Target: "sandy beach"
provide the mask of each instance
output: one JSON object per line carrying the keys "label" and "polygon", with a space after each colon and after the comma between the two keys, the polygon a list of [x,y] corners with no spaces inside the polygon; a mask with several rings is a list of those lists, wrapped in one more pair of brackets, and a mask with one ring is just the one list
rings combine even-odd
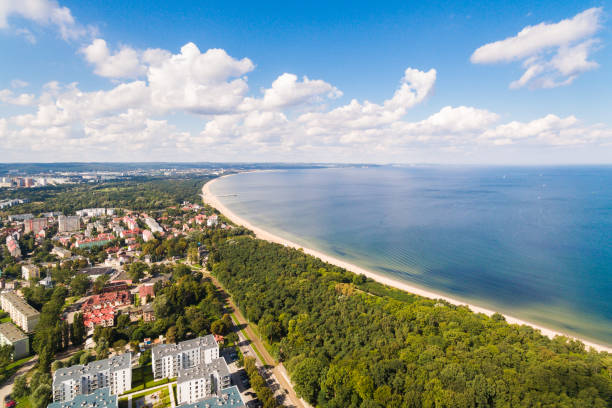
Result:
{"label": "sandy beach", "polygon": [[[210,190],[210,186],[220,178],[216,178],[203,185],[202,195],[204,202],[220,211],[225,216],[236,224],[244,226],[254,232],[258,238],[301,250],[324,261],[341,267],[358,274],[362,274],[380,283],[421,296],[433,299],[442,299],[452,304],[468,306],[472,311],[489,315],[496,313],[501,313],[510,324],[528,325],[539,330],[542,334],[552,338],[559,335],[564,336],[582,341],[585,345],[599,351],[604,351],[612,353],[612,348],[544,327],[502,313],[467,303],[448,296],[424,289],[396,279],[373,272],[315,250],[300,245],[278,236],[253,225],[246,220],[236,215],[226,207],[220,201]],[[222,176],[229,177],[233,175]]]}

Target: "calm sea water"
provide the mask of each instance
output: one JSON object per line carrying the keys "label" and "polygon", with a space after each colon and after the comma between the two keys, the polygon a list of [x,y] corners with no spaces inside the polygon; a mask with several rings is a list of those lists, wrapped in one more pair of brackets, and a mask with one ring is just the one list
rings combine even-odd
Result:
{"label": "calm sea water", "polygon": [[486,307],[612,346],[612,167],[519,168],[429,167],[377,167],[247,173],[225,178],[214,184],[212,190],[233,211],[256,225],[296,242],[373,270]]}

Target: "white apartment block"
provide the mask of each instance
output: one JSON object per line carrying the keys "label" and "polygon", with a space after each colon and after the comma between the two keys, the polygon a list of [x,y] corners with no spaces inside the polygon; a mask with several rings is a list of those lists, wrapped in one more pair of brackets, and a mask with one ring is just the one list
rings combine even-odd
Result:
{"label": "white apartment block", "polygon": [[177,377],[180,370],[211,363],[214,360],[219,358],[219,345],[212,334],[206,336],[181,342],[177,344],[158,345],[152,349],[152,367],[154,375],[154,379],[168,378]]}
{"label": "white apartment block", "polygon": [[231,386],[231,378],[227,364],[223,358],[216,358],[211,363],[201,365],[194,367],[180,370],[178,375],[177,384],[177,395],[178,405],[195,403],[200,400],[216,395],[221,395],[221,390]]}
{"label": "white apartment block", "polygon": [[14,347],[13,360],[17,360],[29,355],[29,339],[27,335],[20,330],[13,323],[8,322],[0,324],[0,345],[11,345]]}
{"label": "white apartment block", "polygon": [[36,278],[36,279],[40,278],[40,268],[35,265],[31,264],[23,264],[21,270],[22,268],[22,278],[25,280],[29,280],[32,278]]}
{"label": "white apartment block", "polygon": [[26,332],[32,332],[36,326],[40,317],[40,313],[26,302],[26,301],[12,291],[5,291],[0,294],[0,302],[1,308],[9,314],[12,321]]}
{"label": "white apartment block", "polygon": [[53,401],[56,402],[72,401],[76,396],[90,394],[99,389],[108,387],[111,395],[120,395],[131,388],[132,373],[131,360],[131,353],[125,353],[120,355],[112,357],[108,359],[92,362],[86,365],[76,365],[66,368],[59,369],[54,373],[53,380]]}
{"label": "white apartment block", "polygon": [[160,233],[164,231],[162,227],[160,226],[156,220],[150,217],[146,217],[145,219],[145,223],[149,228],[152,232],[158,232]]}

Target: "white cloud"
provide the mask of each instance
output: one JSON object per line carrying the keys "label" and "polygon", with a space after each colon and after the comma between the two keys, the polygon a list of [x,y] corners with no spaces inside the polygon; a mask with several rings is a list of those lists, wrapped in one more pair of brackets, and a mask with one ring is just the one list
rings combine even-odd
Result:
{"label": "white cloud", "polygon": [[528,26],[523,29],[515,36],[480,46],[471,56],[471,63],[486,64],[517,61],[521,61],[525,71],[521,78],[511,83],[510,88],[519,88],[527,85],[533,88],[550,88],[570,84],[580,74],[598,67],[597,62],[588,60],[589,56],[593,51],[597,42],[593,37],[601,27],[602,8],[590,8],[569,19],[565,19],[557,23],[543,23],[533,26]]}
{"label": "white cloud", "polygon": [[311,80],[305,75],[300,83],[296,75],[288,73],[284,73],[277,78],[272,84],[271,88],[265,89],[263,99],[247,98],[243,106],[244,110],[261,109],[280,109],[302,104],[314,102],[320,102],[324,97],[331,98],[337,98],[342,96],[342,92],[328,83],[322,80]]}
{"label": "white cloud", "polygon": [[254,65],[248,58],[234,59],[221,49],[210,49],[202,54],[195,44],[189,43],[182,47],[180,54],[162,56],[158,55],[150,60],[153,64],[148,67],[147,78],[151,93],[152,104],[157,108],[164,110],[183,110],[194,113],[203,114],[214,114],[232,112],[242,103],[248,90],[247,80],[242,76],[254,69]]}
{"label": "white cloud", "polygon": [[[217,160],[406,161],[416,152],[428,151],[432,154],[462,155],[475,149],[512,149],[518,146],[555,147],[607,146],[612,142],[612,129],[603,125],[585,125],[572,115],[564,118],[552,115],[525,122],[503,122],[497,113],[471,106],[447,106],[421,120],[405,120],[408,110],[425,101],[433,92],[437,75],[436,70],[406,69],[395,91],[381,103],[353,100],[332,109],[327,108],[328,101],[341,95],[341,91],[325,81],[286,73],[279,76],[258,96],[250,95],[246,75],[256,67],[248,58],[236,59],[218,48],[202,52],[192,43],[185,44],[177,55],[161,49],[136,50],[126,46],[113,53],[104,40],[98,39],[81,51],[98,74],[115,80],[111,89],[85,92],[75,83],[67,85],[52,81],[44,85],[40,95],[17,94],[11,89],[0,90],[0,102],[35,106],[28,113],[0,119],[0,139],[5,152],[14,157],[36,157],[41,160]],[[556,60],[551,59],[560,72],[570,76],[588,62],[578,44],[559,52]],[[171,121],[192,113],[201,123],[200,130],[184,131]],[[13,89],[27,84],[14,80]],[[134,81],[120,78],[138,77]]]}
{"label": "white cloud", "polygon": [[146,72],[146,68],[141,64],[139,52],[129,47],[123,47],[117,52],[112,55],[108,47],[106,41],[102,39],[94,39],[91,44],[81,49],[87,61],[95,66],[94,72],[98,75],[110,78],[136,78],[142,75]]}
{"label": "white cloud", "polygon": [[26,106],[32,105],[36,99],[35,95],[31,94],[22,93],[22,94],[15,95],[14,92],[8,89],[3,89],[5,90],[0,90],[0,102],[1,102],[13,105]]}
{"label": "white cloud", "polygon": [[[4,0],[0,2],[0,28],[8,28],[9,24],[9,17],[15,16],[34,21],[39,24],[46,25],[53,25],[57,27],[63,39],[76,39],[86,34],[86,30],[81,26],[75,22],[70,10],[66,7],[61,7],[56,0]],[[30,32],[26,30],[28,35],[26,36],[31,42],[36,40]]]}
{"label": "white cloud", "polygon": [[17,88],[21,88],[26,87],[30,84],[27,82],[19,79],[15,79],[11,81],[11,87],[15,89]]}

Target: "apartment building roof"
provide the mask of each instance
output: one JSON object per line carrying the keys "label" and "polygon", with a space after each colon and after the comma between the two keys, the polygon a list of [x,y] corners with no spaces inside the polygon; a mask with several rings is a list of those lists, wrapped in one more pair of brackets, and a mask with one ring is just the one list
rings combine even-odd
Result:
{"label": "apartment building roof", "polygon": [[6,291],[1,293],[0,297],[1,296],[8,300],[12,305],[16,309],[25,316],[28,317],[35,316],[39,315],[39,312],[31,306],[23,299],[11,291]]}
{"label": "apartment building roof", "polygon": [[48,405],[47,408],[117,408],[118,404],[116,395],[111,395],[109,388],[100,388],[90,394],[80,395],[76,395],[75,398],[69,401],[61,402],[55,402]]}
{"label": "apartment building roof", "polygon": [[83,375],[94,374],[104,371],[108,371],[113,372],[118,370],[130,368],[131,366],[131,354],[130,352],[111,357],[107,359],[92,362],[86,365],[74,365],[70,367],[57,369],[54,375],[54,385],[56,381],[79,380]]}
{"label": "apartment building roof", "polygon": [[245,407],[245,405],[236,386],[232,386],[222,390],[219,396],[208,398],[195,403],[181,405],[177,408],[238,408]]}
{"label": "apartment building roof", "polygon": [[0,335],[6,338],[9,342],[14,343],[20,340],[28,339],[28,336],[20,330],[17,326],[10,322],[0,324]]}
{"label": "apartment building roof", "polygon": [[177,344],[167,344],[154,347],[152,351],[153,358],[157,359],[165,356],[178,354],[177,353],[196,348],[200,348],[209,349],[218,347],[218,344],[212,334],[206,336],[184,341]]}
{"label": "apartment building roof", "polygon": [[180,370],[178,374],[177,383],[178,384],[195,379],[204,377],[208,377],[214,373],[217,373],[220,378],[225,377],[230,375],[229,369],[226,363],[224,358],[218,358],[213,360],[208,364],[203,364],[199,366],[194,367]]}

